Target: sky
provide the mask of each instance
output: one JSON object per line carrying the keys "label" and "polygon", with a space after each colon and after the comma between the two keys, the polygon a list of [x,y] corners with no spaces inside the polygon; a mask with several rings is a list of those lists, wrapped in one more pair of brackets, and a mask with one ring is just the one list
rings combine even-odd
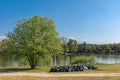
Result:
{"label": "sky", "polygon": [[26,18],[29,19],[30,17],[35,15],[46,16],[54,20],[56,27],[56,28],[60,35],[68,38],[73,38],[77,40],[79,44],[80,43],[85,42],[93,44],[103,44],[116,43],[120,43],[120,0],[0,0],[0,40],[1,40],[7,37],[4,36],[9,32],[11,32],[14,30],[15,22],[20,19],[22,18]]}

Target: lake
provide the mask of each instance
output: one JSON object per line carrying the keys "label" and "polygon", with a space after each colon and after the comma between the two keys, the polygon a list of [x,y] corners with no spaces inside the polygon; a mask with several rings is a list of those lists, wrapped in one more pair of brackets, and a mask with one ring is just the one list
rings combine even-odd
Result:
{"label": "lake", "polygon": [[109,64],[113,64],[120,63],[120,55],[95,55],[96,62],[99,63]]}
{"label": "lake", "polygon": [[[120,55],[94,55],[96,62],[97,63],[111,64],[113,64],[120,63]],[[69,65],[71,62],[73,58],[74,60],[74,57],[72,56],[61,56],[57,57],[53,57],[51,60],[51,64],[52,66],[61,65]],[[3,56],[0,56],[0,67],[14,66],[18,66],[19,64],[16,60],[7,58]]]}
{"label": "lake", "polygon": [[[93,55],[95,58],[96,62],[94,63],[98,63],[109,64],[113,64],[120,63],[120,55]],[[64,56],[60,57],[53,57],[51,62],[53,62],[50,64],[54,66],[59,65],[69,65],[71,62],[73,58],[74,60],[74,56]],[[59,58],[60,58],[60,59],[59,60]]]}
{"label": "lake", "polygon": [[13,66],[18,66],[18,61],[14,60],[12,57],[12,59],[4,56],[0,56],[0,67],[4,67]]}

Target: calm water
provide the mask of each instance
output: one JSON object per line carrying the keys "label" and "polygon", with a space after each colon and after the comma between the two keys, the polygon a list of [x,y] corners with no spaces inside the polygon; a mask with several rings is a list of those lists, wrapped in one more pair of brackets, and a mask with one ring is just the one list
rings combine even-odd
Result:
{"label": "calm water", "polygon": [[113,64],[120,63],[120,55],[96,55],[95,58],[97,63],[102,63],[109,64]]}
{"label": "calm water", "polygon": [[[111,64],[113,64],[120,63],[120,55],[94,55],[96,62],[97,63]],[[74,59],[74,57],[72,56],[62,56],[62,59],[59,59],[59,57],[53,57],[52,62],[51,66],[52,65],[54,66],[57,65],[69,65],[70,64],[72,59]]]}
{"label": "calm water", "polygon": [[13,66],[18,66],[18,62],[16,60],[12,59],[9,58],[4,56],[0,56],[0,67],[4,67]]}
{"label": "calm water", "polygon": [[[120,55],[94,55],[96,60],[96,63],[100,63],[111,64],[120,63]],[[69,65],[71,62],[73,58],[74,60],[74,57],[72,56],[62,56],[58,57],[53,57],[51,61],[51,65],[53,66],[58,65]],[[13,59],[10,59],[3,56],[0,56],[0,67],[14,66],[18,66],[18,62]]]}

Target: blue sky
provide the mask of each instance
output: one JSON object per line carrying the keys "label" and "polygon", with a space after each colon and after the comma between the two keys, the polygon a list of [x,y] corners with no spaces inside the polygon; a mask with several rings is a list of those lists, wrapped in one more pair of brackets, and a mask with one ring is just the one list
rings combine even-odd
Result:
{"label": "blue sky", "polygon": [[5,34],[13,31],[15,25],[15,21],[22,18],[28,18],[35,15],[47,16],[53,19],[55,22],[57,29],[61,36],[69,37],[73,37],[74,38],[79,42],[95,43],[99,44],[108,43],[119,43],[120,41],[120,0],[0,0],[0,39],[5,38]]}

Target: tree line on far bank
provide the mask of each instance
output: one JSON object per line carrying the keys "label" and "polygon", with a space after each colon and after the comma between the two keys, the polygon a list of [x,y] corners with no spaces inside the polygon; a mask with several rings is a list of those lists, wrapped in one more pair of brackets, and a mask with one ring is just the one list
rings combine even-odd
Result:
{"label": "tree line on far bank", "polygon": [[103,54],[120,54],[120,44],[87,44],[86,42],[80,43],[82,44],[77,43],[77,41],[73,39],[68,39],[64,37],[62,37],[63,45],[64,53],[67,54],[74,54],[72,55],[76,54],[74,55],[83,54],[87,55],[96,54],[100,55]]}

